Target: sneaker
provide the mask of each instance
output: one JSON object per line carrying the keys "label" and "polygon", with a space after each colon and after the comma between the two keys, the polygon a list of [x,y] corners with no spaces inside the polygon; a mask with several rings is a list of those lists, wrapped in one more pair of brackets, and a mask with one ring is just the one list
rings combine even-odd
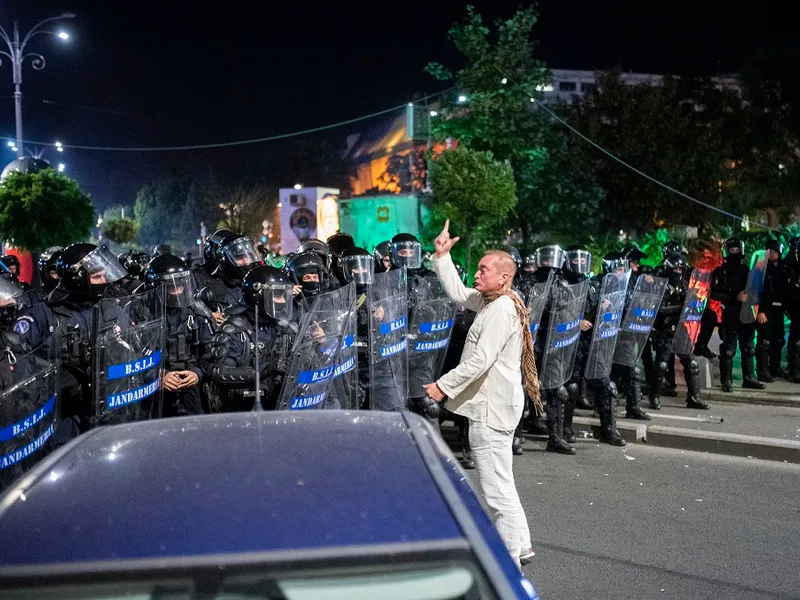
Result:
{"label": "sneaker", "polygon": [[531,547],[522,551],[519,557],[520,562],[523,566],[531,563],[532,559],[535,555],[535,553]]}

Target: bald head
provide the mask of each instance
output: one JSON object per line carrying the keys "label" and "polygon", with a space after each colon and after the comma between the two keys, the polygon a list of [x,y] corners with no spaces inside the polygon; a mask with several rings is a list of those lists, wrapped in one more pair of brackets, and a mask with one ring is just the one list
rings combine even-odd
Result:
{"label": "bald head", "polygon": [[479,264],[475,277],[474,288],[484,293],[498,291],[505,289],[510,289],[511,282],[516,272],[516,265],[511,255],[506,252],[497,250],[491,250],[484,255]]}

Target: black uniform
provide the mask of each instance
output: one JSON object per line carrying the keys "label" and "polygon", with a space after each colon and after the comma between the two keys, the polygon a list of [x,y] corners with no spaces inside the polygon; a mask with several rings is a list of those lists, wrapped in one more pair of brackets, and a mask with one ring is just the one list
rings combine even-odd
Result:
{"label": "black uniform", "polygon": [[792,253],[785,262],[786,279],[785,284],[785,311],[790,320],[787,356],[791,380],[796,383],[800,383],[800,257],[794,248]]}
{"label": "black uniform", "polygon": [[782,262],[778,261],[768,261],[766,269],[760,303],[758,308],[759,314],[764,314],[768,320],[764,323],[756,323],[757,340],[756,347],[756,359],[758,378],[762,381],[771,382],[775,376],[786,376],[781,367],[781,360],[782,350],[785,343],[785,336],[783,298],[787,275]]}
{"label": "black uniform", "polygon": [[[664,297],[655,321],[651,337],[655,358],[655,369],[654,376],[650,383],[650,404],[654,407],[660,406],[660,398],[664,377],[668,369],[668,363],[672,356],[672,341],[679,323],[685,299],[688,292],[688,286],[682,274],[675,273],[668,263],[662,272],[668,276],[668,280]],[[708,409],[708,405],[701,401],[699,385],[699,365],[691,354],[679,354],[678,357],[683,367],[685,381],[688,389],[687,396],[687,405],[691,408]]]}
{"label": "black uniform", "polygon": [[732,391],[732,370],[738,342],[741,353],[741,364],[744,386],[763,390],[763,385],[758,383],[755,378],[753,361],[755,353],[754,345],[755,325],[742,323],[740,317],[742,303],[737,297],[746,289],[749,269],[743,261],[741,253],[726,256],[724,264],[716,268],[712,273],[710,288],[710,297],[722,304],[721,336],[723,341],[720,347],[720,368],[723,391]]}

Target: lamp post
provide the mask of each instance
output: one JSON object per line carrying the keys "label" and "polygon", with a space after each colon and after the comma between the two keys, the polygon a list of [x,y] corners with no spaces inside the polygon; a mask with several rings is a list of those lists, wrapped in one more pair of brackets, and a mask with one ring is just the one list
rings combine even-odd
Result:
{"label": "lamp post", "polygon": [[[0,55],[7,57],[11,63],[13,74],[16,126],[16,146],[19,159],[23,157],[22,96],[21,88],[22,78],[22,64],[26,58],[30,58],[31,67],[35,70],[42,70],[46,64],[45,58],[41,54],[32,52],[26,54],[25,50],[28,43],[34,36],[41,34],[52,35],[62,40],[69,40],[69,35],[63,31],[56,32],[42,29],[45,24],[58,20],[75,18],[75,13],[65,13],[61,15],[45,19],[35,25],[20,39],[18,23],[14,20],[12,33],[11,37],[0,23],[0,36],[7,43],[8,51],[0,50]],[[0,58],[0,65],[2,65],[2,58]]]}

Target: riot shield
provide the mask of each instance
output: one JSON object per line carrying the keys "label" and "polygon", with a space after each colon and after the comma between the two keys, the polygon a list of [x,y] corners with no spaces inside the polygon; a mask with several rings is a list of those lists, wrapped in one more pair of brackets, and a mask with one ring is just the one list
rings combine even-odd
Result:
{"label": "riot shield", "polygon": [[347,314],[350,309],[348,301],[352,299],[353,293],[351,286],[347,286],[334,291],[316,296],[311,307],[302,318],[291,353],[288,370],[285,375],[277,406],[279,410],[295,410],[318,409],[332,407],[327,401],[338,363]]}
{"label": "riot shield", "polygon": [[554,274],[551,270],[546,281],[532,286],[529,292],[527,307],[529,314],[529,325],[534,344],[535,342],[541,321],[549,296],[552,284]]}
{"label": "riot shield", "polygon": [[767,251],[763,250],[754,253],[751,259],[751,266],[745,291],[746,298],[742,304],[740,315],[740,321],[744,324],[750,324],[755,322],[761,298],[768,261],[767,256]]}
{"label": "riot shield", "polygon": [[404,268],[392,271],[375,274],[373,283],[368,289],[369,313],[369,352],[370,362],[369,402],[371,410],[405,410],[408,394],[408,360],[406,274]]}
{"label": "riot shield", "polygon": [[93,327],[92,378],[94,390],[94,426],[116,424],[161,417],[161,375],[163,370],[162,353],[165,346],[165,309],[163,299],[156,289],[145,293],[123,297],[102,299],[93,309]]}
{"label": "riot shield", "polygon": [[666,278],[655,277],[651,275],[640,275],[637,279],[621,327],[612,363],[631,367],[635,367],[647,342],[663,298],[667,282]]}
{"label": "riot shield", "polygon": [[438,279],[426,276],[417,289],[416,305],[411,320],[411,326],[408,332],[408,362],[409,396],[415,398],[424,397],[426,393],[423,386],[436,380],[440,375],[448,347],[455,314],[455,307],[446,294]]}
{"label": "riot shield", "polygon": [[343,289],[343,299],[344,304],[341,318],[342,340],[333,376],[330,393],[323,408],[337,408],[345,410],[358,409],[358,349],[356,344],[357,332],[356,294],[355,285],[351,283]]}
{"label": "riot shield", "polygon": [[563,385],[570,378],[577,348],[577,343],[581,335],[580,322],[583,316],[589,281],[585,280],[573,285],[568,285],[564,282],[556,282],[552,289],[553,298],[552,309],[542,366],[539,376],[542,389],[554,389]]}
{"label": "riot shield", "polygon": [[586,379],[601,379],[609,376],[610,374],[624,310],[629,274],[627,271],[620,273],[607,273],[603,279],[598,302],[597,314],[593,329],[592,338],[586,362],[584,374]]}
{"label": "riot shield", "polygon": [[59,423],[58,372],[59,361],[55,351],[55,338],[35,350],[25,355],[16,355],[8,349],[0,362],[0,449],[0,490],[5,488],[36,464],[55,447],[55,433]]}
{"label": "riot shield", "polygon": [[673,340],[672,352],[678,355],[691,355],[701,326],[702,315],[708,300],[711,274],[711,270],[703,270],[695,268],[692,273],[687,289],[686,297]]}

